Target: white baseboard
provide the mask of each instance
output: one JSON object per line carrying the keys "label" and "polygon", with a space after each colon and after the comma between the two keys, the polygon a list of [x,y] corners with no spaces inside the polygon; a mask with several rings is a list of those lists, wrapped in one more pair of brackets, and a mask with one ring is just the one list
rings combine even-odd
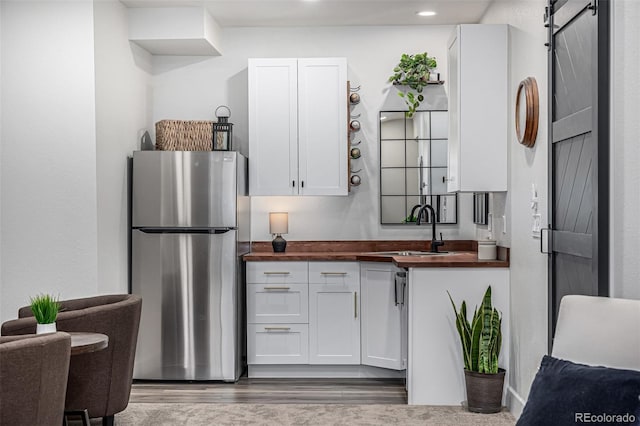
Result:
{"label": "white baseboard", "polygon": [[403,378],[407,375],[405,370],[399,371],[360,365],[248,365],[248,377],[251,378]]}
{"label": "white baseboard", "polygon": [[524,406],[526,402],[517,392],[517,391],[510,386],[507,386],[507,406],[515,418],[518,419],[522,413]]}

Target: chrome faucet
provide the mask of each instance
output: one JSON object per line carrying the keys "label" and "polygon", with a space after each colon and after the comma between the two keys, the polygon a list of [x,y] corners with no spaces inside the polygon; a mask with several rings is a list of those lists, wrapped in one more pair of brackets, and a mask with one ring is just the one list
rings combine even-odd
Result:
{"label": "chrome faucet", "polygon": [[444,241],[442,241],[442,235],[439,242],[436,238],[436,215],[434,210],[432,206],[428,204],[424,204],[418,212],[416,223],[418,226],[421,225],[421,218],[427,208],[431,214],[432,230],[432,236],[430,252],[434,253],[438,253],[438,247],[444,245]]}

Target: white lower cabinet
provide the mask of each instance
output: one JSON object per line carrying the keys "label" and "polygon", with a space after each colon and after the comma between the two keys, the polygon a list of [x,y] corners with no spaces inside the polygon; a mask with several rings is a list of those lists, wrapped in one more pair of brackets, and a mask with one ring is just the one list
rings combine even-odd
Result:
{"label": "white lower cabinet", "polygon": [[309,308],[310,318],[309,322],[310,352],[309,360],[310,364],[360,364],[360,324],[358,295],[359,283],[346,284],[309,284]]}
{"label": "white lower cabinet", "polygon": [[248,262],[247,267],[247,353],[248,365],[269,364],[360,365],[360,268],[358,262]]}
{"label": "white lower cabinet", "polygon": [[[407,316],[407,311],[405,307],[406,293],[406,280],[402,281],[402,275],[407,274],[389,263],[363,263],[361,265],[361,291],[362,296],[361,335],[362,364],[377,367],[399,370],[406,370],[407,346],[406,334]],[[401,274],[398,280],[395,279],[397,273]]]}
{"label": "white lower cabinet", "polygon": [[[504,381],[509,384],[510,348],[510,305],[509,268],[410,268],[408,273],[409,351],[409,361],[407,371],[408,405],[457,405],[465,399],[465,384],[462,353],[453,310],[449,297],[449,293],[457,306],[466,301],[468,319],[473,315],[473,307],[479,305],[488,286],[492,287],[492,304],[502,314],[502,347],[498,361],[499,366],[508,370]],[[503,398],[508,396],[505,390]]]}
{"label": "white lower cabinet", "polygon": [[248,262],[247,267],[247,360],[249,365],[280,364],[309,364],[308,292],[308,262]]}
{"label": "white lower cabinet", "polygon": [[359,301],[360,281],[359,262],[309,262],[309,325],[310,349],[309,360],[310,364],[337,364],[360,365],[360,305]]}
{"label": "white lower cabinet", "polygon": [[308,324],[248,324],[247,329],[247,338],[248,364],[307,364],[309,361],[309,335]]}

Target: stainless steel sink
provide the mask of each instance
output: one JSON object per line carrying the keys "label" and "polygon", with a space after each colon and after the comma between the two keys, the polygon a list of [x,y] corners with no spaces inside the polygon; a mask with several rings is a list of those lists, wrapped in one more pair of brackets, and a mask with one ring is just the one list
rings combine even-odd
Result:
{"label": "stainless steel sink", "polygon": [[435,253],[427,251],[385,251],[381,252],[371,252],[366,254],[370,255],[393,256],[429,256],[446,255],[453,254],[448,252],[441,252]]}

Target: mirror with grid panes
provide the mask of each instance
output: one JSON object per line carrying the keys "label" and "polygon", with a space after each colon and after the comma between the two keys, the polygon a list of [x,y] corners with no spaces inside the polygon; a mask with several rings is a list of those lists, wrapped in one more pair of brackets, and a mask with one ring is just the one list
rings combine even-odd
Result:
{"label": "mirror with grid panes", "polygon": [[[386,225],[408,224],[415,225],[415,217],[410,217],[413,207],[417,205],[430,204],[436,212],[437,223],[450,224],[457,224],[457,194],[447,192],[447,157],[448,113],[445,109],[444,110],[418,111],[410,118],[404,111],[381,111],[379,116],[380,154],[380,202],[381,224]],[[424,223],[429,223],[432,218],[423,218]]]}

